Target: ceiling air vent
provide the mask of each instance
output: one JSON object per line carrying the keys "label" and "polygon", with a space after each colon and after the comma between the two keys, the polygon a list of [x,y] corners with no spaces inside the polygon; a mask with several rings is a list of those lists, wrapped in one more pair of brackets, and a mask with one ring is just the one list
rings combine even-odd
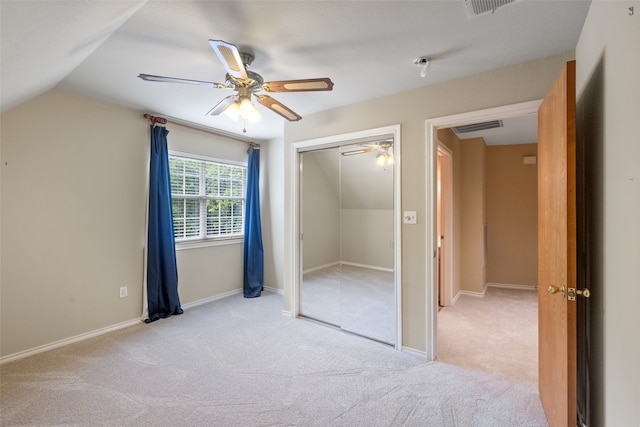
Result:
{"label": "ceiling air vent", "polygon": [[495,12],[499,8],[508,4],[512,3],[517,0],[465,0],[469,15],[472,18],[484,13],[491,12]]}
{"label": "ceiling air vent", "polygon": [[456,134],[473,132],[485,130],[490,129],[503,127],[502,120],[495,120],[491,121],[473,124],[458,126],[452,128]]}

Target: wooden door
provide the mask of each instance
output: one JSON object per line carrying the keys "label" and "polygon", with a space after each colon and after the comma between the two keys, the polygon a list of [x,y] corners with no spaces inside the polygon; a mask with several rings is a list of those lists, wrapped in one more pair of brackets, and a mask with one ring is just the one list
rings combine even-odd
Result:
{"label": "wooden door", "polygon": [[539,393],[550,427],[576,426],[576,302],[568,299],[569,289],[576,287],[576,147],[575,124],[575,60],[565,66],[539,108],[538,125],[538,286],[539,322]]}

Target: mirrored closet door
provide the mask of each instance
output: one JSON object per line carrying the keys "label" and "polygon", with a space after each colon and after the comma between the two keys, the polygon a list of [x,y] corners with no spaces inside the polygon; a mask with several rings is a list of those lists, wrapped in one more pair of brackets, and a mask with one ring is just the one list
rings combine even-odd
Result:
{"label": "mirrored closet door", "polygon": [[396,305],[394,279],[394,226],[393,139],[364,144],[356,144],[300,153],[301,173],[300,218],[302,235],[301,250],[302,273],[300,311],[302,315],[384,343],[395,344]]}

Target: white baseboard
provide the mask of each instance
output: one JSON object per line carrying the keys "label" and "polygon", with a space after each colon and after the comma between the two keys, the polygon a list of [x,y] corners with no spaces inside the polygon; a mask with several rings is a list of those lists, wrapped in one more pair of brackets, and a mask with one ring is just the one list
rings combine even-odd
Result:
{"label": "white baseboard", "polygon": [[455,304],[461,295],[461,293],[459,290],[453,298],[452,298],[450,306],[456,305]]}
{"label": "white baseboard", "polygon": [[282,314],[287,317],[292,317],[292,315],[291,311],[286,310],[282,310]]}
{"label": "white baseboard", "polygon": [[383,267],[377,266],[357,263],[342,261],[343,262],[337,261],[335,262],[326,264],[318,266],[312,267],[303,271],[303,275],[304,274],[319,270],[337,265],[345,265],[382,271],[392,272],[395,270],[392,268]]}
{"label": "white baseboard", "polygon": [[101,335],[141,323],[143,319],[134,319],[92,331],[72,337],[64,339],[9,355],[0,358],[0,365],[13,361],[48,351],[74,343],[78,342]]}
{"label": "white baseboard", "polygon": [[345,265],[363,268],[376,270],[389,272],[393,272],[395,270],[392,268],[382,267],[378,266],[362,264],[358,263],[347,262],[343,261],[342,264]]}
{"label": "white baseboard", "polygon": [[[131,326],[136,325],[145,319],[134,319],[113,325],[54,342],[5,356],[0,359],[0,365],[13,361],[51,350],[101,335]],[[241,293],[243,289],[239,289],[181,305],[183,309],[187,309],[195,307],[236,294]],[[268,289],[275,292],[279,291],[275,288]]]}
{"label": "white baseboard", "polygon": [[530,291],[533,290],[537,290],[537,286],[510,284],[497,283],[491,282],[487,282],[482,292],[476,292],[464,290],[460,290],[454,297],[451,302],[451,306],[455,305],[455,304],[461,295],[466,295],[478,298],[483,298],[485,295],[488,287],[501,288],[509,289],[526,290]]}
{"label": "white baseboard", "polygon": [[318,270],[341,264],[339,263],[341,262],[337,261],[335,262],[334,262],[326,264],[313,267],[310,268],[303,271],[303,275],[304,274]]}
{"label": "white baseboard", "polygon": [[283,289],[275,288],[267,286],[264,286],[264,290],[265,290],[282,295],[284,294],[284,290]]}
{"label": "white baseboard", "polygon": [[209,297],[182,305],[182,309],[187,309],[195,307],[209,303],[215,301],[237,294],[242,293],[242,289],[238,289],[230,291],[217,295]]}
{"label": "white baseboard", "polygon": [[465,295],[466,295],[478,298],[482,298],[485,296],[486,292],[486,285],[482,292],[476,292],[464,290],[460,290],[456,296],[456,299],[460,294]]}
{"label": "white baseboard", "polygon": [[401,348],[401,352],[405,353],[412,356],[418,356],[416,357],[426,358],[426,352],[414,349],[415,348],[405,347],[404,346]]}
{"label": "white baseboard", "polygon": [[528,285],[512,284],[496,283],[492,282],[488,282],[486,285],[487,287],[504,288],[509,289],[530,290],[536,290],[537,286]]}

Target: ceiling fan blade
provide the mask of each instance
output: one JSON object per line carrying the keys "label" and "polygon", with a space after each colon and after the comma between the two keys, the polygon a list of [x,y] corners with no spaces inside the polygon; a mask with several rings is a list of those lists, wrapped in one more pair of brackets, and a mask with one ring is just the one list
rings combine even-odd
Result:
{"label": "ceiling fan blade", "polygon": [[227,86],[223,84],[219,83],[201,81],[184,79],[169,77],[146,74],[139,74],[138,77],[146,81],[161,82],[176,83],[193,85],[212,88],[226,88]]}
{"label": "ceiling fan blade", "polygon": [[307,79],[293,80],[279,81],[265,82],[263,85],[263,89],[269,92],[290,92],[313,91],[331,91],[334,85],[330,78],[315,78],[313,79]]}
{"label": "ceiling fan blade", "polygon": [[257,101],[264,106],[268,108],[290,121],[298,121],[302,119],[302,117],[287,107],[276,100],[266,95],[257,95]]}
{"label": "ceiling fan blade", "polygon": [[247,73],[239,52],[235,45],[219,40],[208,40],[211,46],[225,67],[229,75],[237,79],[247,79]]}
{"label": "ceiling fan blade", "polygon": [[226,109],[237,101],[237,96],[233,95],[232,95],[225,98],[221,101],[208,112],[207,115],[218,115],[224,112]]}
{"label": "ceiling fan blade", "polygon": [[341,152],[341,155],[344,156],[349,156],[363,154],[372,152],[375,149],[371,148],[367,148],[365,149],[358,149],[349,151]]}

